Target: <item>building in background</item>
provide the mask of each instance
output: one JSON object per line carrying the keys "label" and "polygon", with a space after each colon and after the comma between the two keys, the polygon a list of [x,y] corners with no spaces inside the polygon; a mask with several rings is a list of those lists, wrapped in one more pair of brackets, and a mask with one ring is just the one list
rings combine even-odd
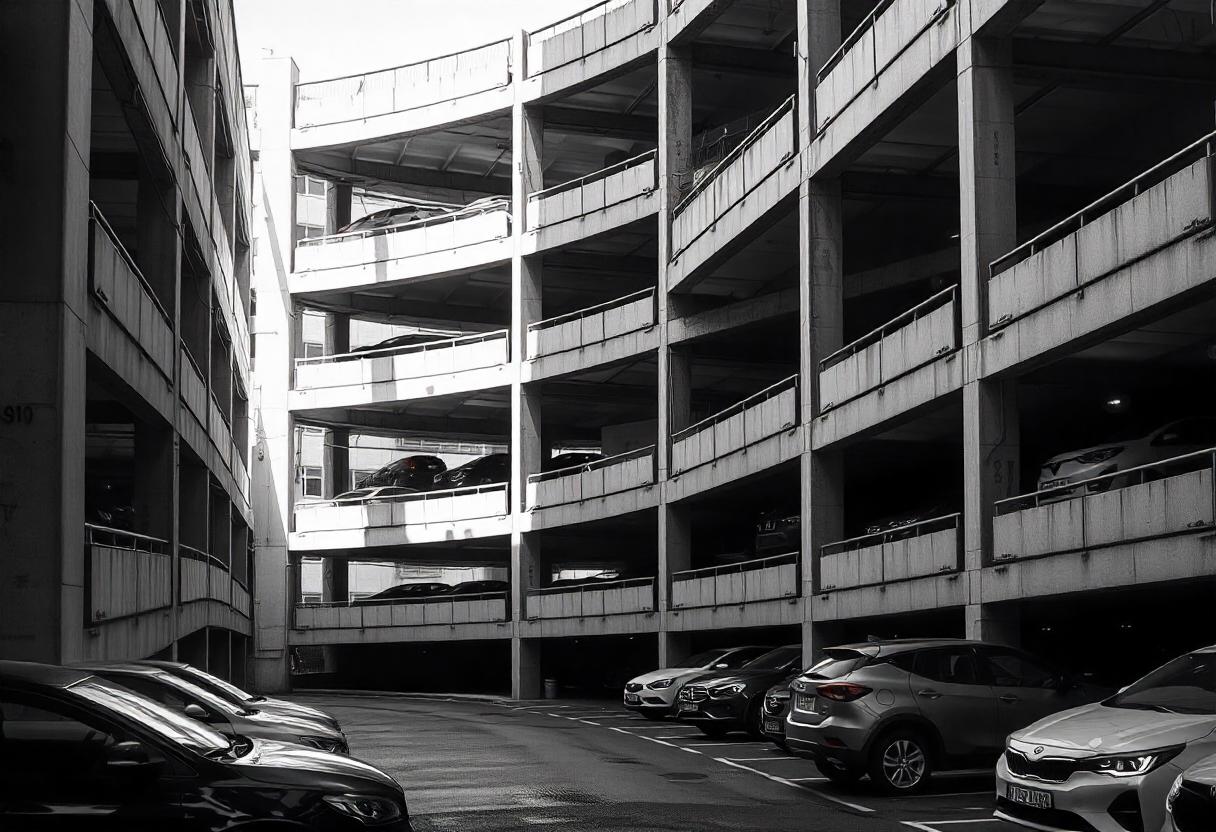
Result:
{"label": "building in background", "polygon": [[[471,684],[533,697],[543,677],[596,692],[700,649],[726,644],[801,643],[808,657],[830,644],[879,636],[968,636],[1024,645],[1081,671],[1124,681],[1187,648],[1216,640],[1212,424],[1216,410],[1216,249],[1213,225],[1213,24],[1204,2],[1077,8],[1070,0],[915,3],[612,0],[555,25],[446,57],[353,77],[302,83],[291,58],[264,60],[258,92],[257,335],[256,386],[261,392],[258,480],[273,484],[260,506],[258,680],[269,689],[290,683],[282,648],[326,648],[339,681],[355,687]],[[418,454],[422,441],[509,451],[445,488],[335,504],[325,499],[348,487],[363,442]],[[509,585],[478,585],[468,595],[350,608],[352,563],[411,569],[459,565],[507,571]],[[406,222],[335,233],[358,217],[361,192],[415,201]],[[303,467],[300,427],[323,430],[329,458]],[[301,564],[321,560],[322,605],[301,587]],[[368,353],[394,326],[431,334]],[[476,679],[429,672],[422,656],[450,667],[479,666]]]}
{"label": "building in background", "polygon": [[250,152],[230,0],[155,0],[141,3],[48,1],[0,4],[0,51],[10,74],[0,93],[3,201],[0,337],[6,359],[0,372],[0,505],[0,656],[53,662],[173,656],[243,682],[254,613],[251,561],[254,531],[248,463],[255,429],[250,409]]}

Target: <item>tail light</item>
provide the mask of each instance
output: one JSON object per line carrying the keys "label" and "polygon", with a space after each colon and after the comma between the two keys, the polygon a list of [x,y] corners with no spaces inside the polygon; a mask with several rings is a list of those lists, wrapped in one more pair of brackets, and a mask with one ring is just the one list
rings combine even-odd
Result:
{"label": "tail light", "polygon": [[835,682],[817,686],[817,696],[833,701],[842,702],[850,702],[858,699],[871,692],[870,688],[857,684],[845,682]]}

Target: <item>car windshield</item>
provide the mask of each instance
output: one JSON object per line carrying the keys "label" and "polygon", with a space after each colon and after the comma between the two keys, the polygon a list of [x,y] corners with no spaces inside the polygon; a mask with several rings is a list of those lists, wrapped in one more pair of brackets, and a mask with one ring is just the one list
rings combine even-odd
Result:
{"label": "car windshield", "polygon": [[699,668],[706,667],[714,663],[724,655],[728,651],[720,650],[709,650],[694,655],[678,663],[682,666]]}
{"label": "car windshield", "polygon": [[1112,707],[1138,709],[1187,714],[1216,714],[1216,653],[1193,653],[1175,659],[1154,671],[1104,703]]}
{"label": "car windshield", "polygon": [[801,651],[799,647],[791,646],[777,648],[761,655],[743,666],[746,670],[777,670],[799,660]]}
{"label": "car windshield", "polygon": [[827,650],[822,660],[814,665],[805,672],[806,676],[816,679],[835,679],[852,672],[865,665],[868,659],[866,655],[854,650]]}
{"label": "car windshield", "polygon": [[253,695],[223,680],[213,676],[191,666],[181,668],[182,673],[190,678],[193,683],[211,692],[235,702],[251,701],[255,699]]}
{"label": "car windshield", "polygon": [[229,750],[230,742],[225,736],[200,722],[176,713],[145,696],[94,677],[82,681],[67,688],[72,694],[135,721],[169,741],[205,754]]}
{"label": "car windshield", "polygon": [[196,700],[207,708],[229,715],[241,715],[250,712],[218,696],[194,683],[168,673],[157,674],[157,681],[161,684],[174,688],[178,692]]}

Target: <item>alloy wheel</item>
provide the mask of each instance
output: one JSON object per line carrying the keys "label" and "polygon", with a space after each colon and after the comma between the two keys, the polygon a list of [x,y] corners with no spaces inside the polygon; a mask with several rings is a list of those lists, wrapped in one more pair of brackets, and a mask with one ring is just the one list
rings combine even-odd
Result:
{"label": "alloy wheel", "polygon": [[918,785],[925,775],[927,763],[924,751],[913,741],[901,738],[888,745],[884,752],[882,760],[882,770],[885,778],[894,788],[902,790],[912,789]]}

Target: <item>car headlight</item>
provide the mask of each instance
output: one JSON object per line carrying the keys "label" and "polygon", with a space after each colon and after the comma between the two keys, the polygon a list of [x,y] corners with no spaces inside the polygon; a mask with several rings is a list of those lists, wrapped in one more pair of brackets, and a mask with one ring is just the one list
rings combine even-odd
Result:
{"label": "car headlight", "polygon": [[315,736],[299,736],[298,741],[302,744],[314,748],[332,753],[345,753],[346,750],[345,745],[341,740],[325,737]]}
{"label": "car headlight", "polygon": [[342,795],[325,795],[322,800],[339,812],[367,824],[376,824],[385,823],[401,818],[402,808],[396,801],[386,798],[375,796],[351,794]]}
{"label": "car headlight", "polygon": [[1183,774],[1179,774],[1173,782],[1167,795],[1166,804],[1167,812],[1172,814],[1175,802],[1181,790],[1183,778]]}
{"label": "car headlight", "polygon": [[745,689],[745,685],[741,683],[736,683],[710,688],[708,692],[711,697],[716,698],[724,698],[737,695]]}
{"label": "car headlight", "polygon": [[674,678],[665,678],[647,684],[646,687],[655,690],[665,689],[671,686],[675,682]]}
{"label": "car headlight", "polygon": [[1094,464],[1104,462],[1114,457],[1125,449],[1120,446],[1099,449],[1079,455],[1075,460],[1083,464]]}
{"label": "car headlight", "polygon": [[1151,772],[1170,760],[1182,751],[1184,746],[1180,745],[1166,748],[1129,754],[1098,757],[1087,761],[1085,767],[1089,770],[1115,777],[1129,777],[1138,776]]}

